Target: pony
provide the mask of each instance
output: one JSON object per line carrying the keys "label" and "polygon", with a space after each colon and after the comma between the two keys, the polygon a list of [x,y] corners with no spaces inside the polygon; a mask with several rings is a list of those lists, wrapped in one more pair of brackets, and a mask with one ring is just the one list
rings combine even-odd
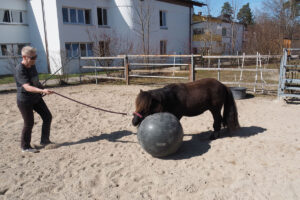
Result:
{"label": "pony", "polygon": [[[162,88],[146,91],[140,90],[135,102],[136,109],[133,115],[132,124],[137,127],[146,117],[152,114],[160,112],[169,112],[176,116],[179,120],[184,116],[190,117],[199,115],[208,110],[211,112],[214,120],[213,124],[214,132],[211,134],[210,139],[218,139],[222,123],[224,127],[227,127],[230,133],[240,128],[237,109],[234,98],[230,89],[220,82],[212,78],[207,78],[196,81],[187,83],[169,84]],[[221,114],[221,110],[224,105],[223,116]]]}

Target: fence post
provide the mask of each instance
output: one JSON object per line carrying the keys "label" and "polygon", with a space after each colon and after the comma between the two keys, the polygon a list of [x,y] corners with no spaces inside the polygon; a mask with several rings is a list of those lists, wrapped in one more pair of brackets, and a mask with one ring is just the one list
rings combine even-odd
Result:
{"label": "fence post", "polygon": [[[245,53],[243,53],[242,62],[240,74],[240,78],[239,83],[241,83],[243,79],[243,73],[244,65],[245,57]],[[239,84],[239,88],[241,85],[242,84]]]}
{"label": "fence post", "polygon": [[96,85],[97,83],[98,85],[97,72],[97,68],[96,70],[97,63],[96,65],[96,60],[94,60],[95,72]]}
{"label": "fence post", "polygon": [[257,51],[256,58],[256,73],[255,78],[254,89],[254,93],[256,93],[256,87],[258,75],[258,53]]}
{"label": "fence post", "polygon": [[218,81],[220,81],[220,67],[221,63],[220,62],[220,57],[218,60]]}
{"label": "fence post", "polygon": [[129,70],[128,57],[126,54],[124,57],[124,61],[125,73],[126,85],[129,85]]}
{"label": "fence post", "polygon": [[80,59],[81,57],[79,55],[78,60],[78,64],[80,73],[79,77],[80,85],[82,83],[81,80],[82,73],[80,72],[82,72],[80,63]]}
{"label": "fence post", "polygon": [[190,75],[189,79],[191,82],[195,81],[195,67],[194,56],[192,53],[191,58],[191,64],[189,65],[189,69]]}

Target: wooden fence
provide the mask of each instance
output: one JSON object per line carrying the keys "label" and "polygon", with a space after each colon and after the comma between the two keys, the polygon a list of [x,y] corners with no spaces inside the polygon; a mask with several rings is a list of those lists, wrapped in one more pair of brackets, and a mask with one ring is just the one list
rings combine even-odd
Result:
{"label": "wooden fence", "polygon": [[[79,66],[81,70],[93,70],[95,75],[84,75],[96,79],[96,84],[98,79],[107,79],[122,80],[129,84],[131,79],[136,78],[178,79],[190,81],[194,81],[197,79],[196,75],[202,71],[217,71],[217,79],[220,80],[221,72],[226,71],[239,72],[239,80],[233,81],[221,81],[223,84],[253,86],[253,91],[256,92],[258,86],[261,86],[262,90],[267,86],[277,87],[278,83],[274,84],[268,83],[264,80],[264,73],[279,73],[279,68],[273,68],[271,69],[263,67],[262,60],[269,62],[269,59],[274,58],[280,58],[280,56],[262,55],[258,54],[256,55],[251,55],[221,56],[182,55],[125,55],[113,57],[79,57]],[[244,72],[253,72],[255,73],[253,82],[243,82]],[[238,66],[224,67],[222,64],[221,60],[235,60]],[[256,61],[255,68],[245,68],[245,59]],[[117,76],[109,76],[109,72],[105,75],[99,73],[99,71],[105,72],[112,71],[116,72],[117,71],[121,73]],[[198,59],[208,61],[206,65],[202,66],[197,63]],[[180,68],[181,76],[175,76],[175,68]],[[100,61],[110,60],[110,65],[104,66]],[[217,66],[210,64],[216,61],[217,61]],[[82,64],[82,61],[90,61],[87,63]],[[115,64],[118,59],[118,65],[113,65]],[[260,78],[260,83],[257,82]]]}

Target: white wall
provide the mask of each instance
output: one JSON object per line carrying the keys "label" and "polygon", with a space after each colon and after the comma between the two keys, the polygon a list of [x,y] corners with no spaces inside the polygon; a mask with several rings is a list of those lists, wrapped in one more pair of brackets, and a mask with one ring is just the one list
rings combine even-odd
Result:
{"label": "white wall", "polygon": [[51,73],[53,73],[58,70],[61,66],[61,32],[60,28],[61,28],[59,23],[62,19],[61,9],[59,9],[58,2],[60,2],[60,0],[44,0],[44,7],[46,23],[46,28],[48,47],[49,58],[50,68]]}
{"label": "white wall", "polygon": [[[172,55],[175,51],[178,54],[189,53],[189,45],[190,35],[189,26],[190,8],[173,4],[151,0],[147,1],[133,0],[118,0],[110,1],[106,0],[102,1],[91,0],[83,2],[79,0],[65,0],[58,4],[58,9],[59,29],[61,33],[60,39],[61,41],[61,48],[64,49],[65,42],[95,42],[104,35],[109,35],[114,42],[115,54],[122,54],[126,53],[131,54],[143,54],[141,38],[136,32],[140,29],[136,20],[138,19],[135,9],[138,8],[137,3],[149,4],[151,10],[152,8],[150,35],[150,53],[159,54],[160,52],[160,40],[167,40],[167,53]],[[64,24],[62,21],[62,7],[79,8],[92,9],[92,25]],[[104,27],[98,26],[97,17],[97,7],[107,8],[108,14],[108,26]],[[167,11],[167,25],[168,29],[160,29],[159,22],[159,10],[163,10]],[[73,60],[70,65],[71,72],[78,72],[78,62],[76,65],[76,60]],[[133,48],[130,53],[127,48],[133,44]],[[90,35],[97,35],[97,37],[92,36]]]}
{"label": "white wall", "polygon": [[[218,35],[222,37],[221,43],[214,41],[212,41],[212,49],[213,47],[212,53],[217,53],[217,54],[221,53],[226,54],[231,54],[232,44],[232,27],[230,23],[222,22],[208,22],[203,22],[201,23],[197,23],[192,26],[192,30],[196,28],[201,28],[208,29],[208,26],[211,31],[212,31],[213,35]],[[243,35],[244,28],[242,24],[240,24],[236,23],[235,25],[234,23],[234,32],[236,32],[235,43],[234,52],[241,51],[242,51]],[[193,41],[192,46],[198,48],[208,47],[209,43],[207,41],[206,43],[202,41]],[[222,28],[226,28],[226,36],[222,36]]]}
{"label": "white wall", "polygon": [[[138,34],[141,29],[137,21],[138,21],[139,17],[137,15],[136,9],[139,8],[139,3],[143,3],[145,6],[150,8],[152,12],[150,16],[151,20],[150,33],[150,53],[159,54],[160,52],[160,40],[167,40],[167,54],[180,53],[189,53],[189,41],[190,37],[189,26],[190,8],[169,3],[162,2],[158,1],[142,1],[137,0],[125,1],[116,0],[116,10],[113,12],[115,17],[118,11],[121,13],[121,17],[115,18],[112,28],[115,32],[123,38],[127,38],[130,40],[135,41],[135,49],[133,53],[141,53],[141,49],[142,39]],[[167,12],[167,29],[161,29],[159,22],[159,13],[160,9]]]}
{"label": "white wall", "polygon": [[[4,23],[0,23],[0,44],[7,44],[30,43],[29,30],[29,26],[26,24]],[[26,11],[27,9],[26,1],[22,0],[0,0],[0,9],[5,9],[22,11]],[[0,56],[0,74],[10,74],[13,72],[10,70],[13,64],[9,64],[9,62],[8,58],[4,56]]]}
{"label": "white wall", "polygon": [[38,58],[36,64],[37,69],[39,73],[48,73],[48,71],[47,60],[46,55],[45,36],[43,18],[42,7],[41,0],[28,0],[27,8],[30,36],[31,45],[37,49]]}
{"label": "white wall", "polygon": [[[115,44],[115,54],[121,54],[125,53],[134,54],[141,54],[141,38],[137,33],[139,27],[136,21],[138,18],[135,9],[137,3],[150,4],[152,11],[151,17],[150,38],[150,53],[160,54],[160,40],[167,40],[167,54],[177,53],[178,54],[189,53],[190,33],[190,8],[174,4],[152,0],[145,1],[135,0],[63,0],[44,0],[47,37],[51,72],[53,72],[60,67],[61,62],[59,55],[61,51],[65,51],[65,43],[75,42],[76,43],[80,42],[84,43],[95,42],[101,39],[100,37],[104,35],[110,36],[113,40]],[[7,1],[11,3],[10,7],[18,5],[27,10],[29,26],[23,26],[23,28],[10,27],[12,33],[10,39],[15,41],[15,37],[23,41],[29,41],[38,51],[38,57],[37,68],[39,72],[47,72],[47,64],[45,35],[41,0],[9,0],[11,1],[0,0],[0,6],[2,1],[8,7]],[[63,22],[62,11],[62,7],[87,9],[91,9],[91,25],[67,24]],[[108,12],[108,26],[98,26],[97,17],[97,7],[106,8]],[[167,29],[161,29],[159,23],[159,10],[163,10],[167,12]],[[76,60],[71,62],[71,72],[78,72],[78,64]],[[129,53],[129,47],[133,44],[133,49]],[[92,34],[97,35],[98,38],[93,38]],[[1,31],[7,32],[7,30],[2,29]],[[23,32],[28,32],[24,36]],[[12,35],[17,33],[17,36]]]}

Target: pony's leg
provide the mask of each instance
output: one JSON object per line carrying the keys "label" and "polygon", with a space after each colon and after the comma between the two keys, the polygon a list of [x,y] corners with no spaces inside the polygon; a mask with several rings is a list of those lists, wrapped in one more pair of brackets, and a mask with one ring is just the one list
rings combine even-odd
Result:
{"label": "pony's leg", "polygon": [[213,125],[214,131],[211,135],[210,138],[212,140],[217,139],[219,136],[220,131],[221,127],[222,121],[221,109],[213,109],[212,111],[211,109],[212,116],[213,114],[214,121]]}

